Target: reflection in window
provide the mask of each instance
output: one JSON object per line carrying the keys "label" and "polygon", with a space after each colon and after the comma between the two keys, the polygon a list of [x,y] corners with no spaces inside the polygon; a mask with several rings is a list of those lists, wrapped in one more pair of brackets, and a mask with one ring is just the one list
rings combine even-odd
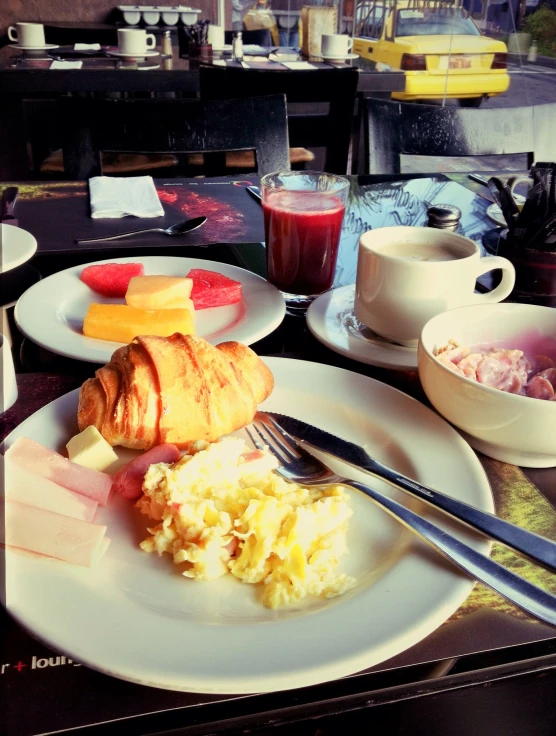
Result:
{"label": "reflection in window", "polygon": [[395,36],[456,35],[468,35],[477,36],[481,35],[479,29],[468,16],[466,12],[458,9],[425,9],[421,10],[399,10],[397,14]]}

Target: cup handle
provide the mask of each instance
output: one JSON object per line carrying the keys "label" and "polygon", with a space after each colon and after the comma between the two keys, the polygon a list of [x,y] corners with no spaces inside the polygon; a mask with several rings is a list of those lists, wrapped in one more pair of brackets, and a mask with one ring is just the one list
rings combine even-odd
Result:
{"label": "cup handle", "polygon": [[508,259],[498,256],[486,256],[481,258],[477,268],[476,278],[495,269],[502,269],[502,279],[500,284],[494,289],[484,294],[474,294],[474,298],[473,303],[497,303],[509,296],[513,289],[515,284],[515,269],[513,265]]}
{"label": "cup handle", "polygon": [[156,38],[154,34],[147,34],[146,37],[146,45],[147,49],[152,49],[155,47],[156,43]]}
{"label": "cup handle", "polygon": [[[8,29],[7,33],[9,40],[14,42],[18,42],[17,30],[15,26],[9,26]],[[15,35],[12,35],[12,31],[13,33]]]}
{"label": "cup handle", "polygon": [[349,37],[351,38],[348,38],[348,52],[349,54],[352,50],[353,46],[353,38]]}
{"label": "cup handle", "polygon": [[524,182],[528,183],[530,185],[532,182],[530,176],[515,176],[510,178],[507,182],[512,196],[516,187],[519,183]]}

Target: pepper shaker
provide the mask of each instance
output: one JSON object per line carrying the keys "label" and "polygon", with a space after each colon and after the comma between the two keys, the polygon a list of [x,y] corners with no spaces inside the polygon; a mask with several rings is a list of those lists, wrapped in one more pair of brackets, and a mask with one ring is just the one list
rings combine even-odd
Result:
{"label": "pepper shaker", "polygon": [[171,31],[168,30],[163,32],[162,36],[161,45],[161,55],[164,57],[172,57],[173,53],[171,35]]}
{"label": "pepper shaker", "polygon": [[432,205],[427,210],[427,226],[429,227],[456,232],[459,226],[462,214],[461,210],[455,206],[446,204]]}
{"label": "pepper shaker", "polygon": [[243,49],[242,32],[238,31],[234,35],[232,42],[232,59],[235,61],[243,61]]}

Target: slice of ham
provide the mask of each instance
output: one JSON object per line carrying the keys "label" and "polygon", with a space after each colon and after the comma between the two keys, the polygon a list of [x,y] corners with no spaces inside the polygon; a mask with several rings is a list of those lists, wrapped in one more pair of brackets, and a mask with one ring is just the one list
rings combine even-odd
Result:
{"label": "slice of ham", "polygon": [[108,541],[105,536],[107,527],[76,519],[47,510],[12,501],[5,500],[5,544],[86,567],[91,567],[97,563],[106,551]]}
{"label": "slice of ham", "polygon": [[549,380],[539,375],[532,378],[525,388],[526,394],[528,397],[546,400],[551,400],[555,393],[553,386]]}
{"label": "slice of ham", "polygon": [[75,463],[50,449],[26,437],[19,437],[8,450],[6,454],[13,462],[34,474],[47,479],[75,492],[79,493],[92,499],[101,505],[105,505],[109,498],[113,479],[110,475]]}
{"label": "slice of ham", "polygon": [[13,462],[8,454],[5,459],[5,495],[7,499],[51,511],[77,519],[89,522],[93,521],[98,505],[96,501],[82,494],[76,493],[45,478],[35,475]]}
{"label": "slice of ham", "polygon": [[160,463],[172,464],[178,461],[181,457],[181,452],[175,445],[167,443],[155,447],[136,457],[130,462],[121,468],[114,477],[112,487],[114,491],[119,493],[124,497],[131,500],[138,499],[142,494],[142,486],[144,477],[147,470],[150,465]]}

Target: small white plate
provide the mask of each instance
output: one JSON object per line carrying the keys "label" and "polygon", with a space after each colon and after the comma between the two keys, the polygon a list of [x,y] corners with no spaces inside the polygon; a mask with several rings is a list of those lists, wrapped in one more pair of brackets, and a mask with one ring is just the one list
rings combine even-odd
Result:
{"label": "small white plate", "polygon": [[37,51],[50,50],[54,49],[59,48],[59,45],[50,44],[46,44],[41,46],[22,46],[18,44],[9,44],[9,47],[14,48],[25,51]]}
{"label": "small white plate", "polygon": [[[123,299],[103,298],[79,279],[81,271],[89,264],[82,264],[54,274],[33,285],[18,300],[14,314],[16,322],[23,333],[35,343],[55,353],[68,357],[100,364],[108,364],[113,352],[122,345],[116,342],[93,339],[82,335],[83,320],[90,303],[124,303]],[[148,256],[99,260],[94,263],[143,263],[146,275],[185,276],[190,269],[199,268],[217,272],[242,283],[243,301],[231,305],[196,311],[196,333],[213,344],[225,341],[238,341],[248,345],[269,334],[282,322],[285,314],[285,303],[278,289],[260,276],[238,267],[207,260],[189,258]]]}
{"label": "small white plate", "polygon": [[[5,556],[6,583],[0,590],[5,606],[18,623],[49,647],[103,673],[143,685],[187,692],[241,694],[293,689],[345,677],[389,659],[425,638],[452,615],[473,589],[475,583],[360,493],[348,490],[352,510],[347,539],[349,554],[342,558],[340,571],[356,577],[356,586],[341,597],[326,599],[312,598],[273,610],[262,607],[259,586],[244,584],[229,575],[209,583],[185,579],[168,556],[147,555],[137,544],[146,537],[147,519],[119,494],[99,510],[95,523],[106,524],[110,545],[103,560],[92,570],[7,549]],[[490,513],[494,504],[488,481],[476,454],[449,424],[420,402],[385,384],[352,372],[311,362],[270,357],[264,359],[274,375],[275,389],[261,408],[294,416],[366,447],[380,462]],[[27,419],[6,439],[6,447],[23,435],[60,452],[76,428],[78,389],[55,400]],[[435,522],[480,552],[488,554],[490,542],[457,523],[435,515]],[[372,486],[429,517],[434,514],[374,477]],[[368,475],[332,458],[326,458],[334,471],[368,483]]]}
{"label": "small white plate", "polygon": [[410,348],[391,344],[376,335],[358,321],[353,312],[355,285],[353,284],[326,292],[313,301],[307,312],[307,324],[312,334],[321,342],[334,351],[354,360],[379,367],[404,371],[417,371],[417,348]]}
{"label": "small white plate", "polygon": [[159,56],[159,52],[151,50],[148,50],[142,53],[138,54],[129,53],[125,52],[111,50],[107,50],[106,53],[111,56],[118,57],[134,59],[150,58],[155,56]]}
{"label": "small white plate", "polygon": [[354,59],[359,58],[359,54],[351,53],[344,55],[321,55],[322,58],[326,60],[342,61]]}
{"label": "small white plate", "polygon": [[37,249],[37,242],[34,236],[22,228],[2,222],[0,231],[1,237],[0,273],[4,273],[28,261],[35,253]]}
{"label": "small white plate", "polygon": [[[506,220],[503,215],[501,208],[497,204],[493,203],[487,208],[486,212],[487,216],[491,218],[495,222],[499,225],[506,227],[508,226]],[[526,198],[518,194],[513,195],[515,201],[518,206],[522,206],[525,202]]]}

